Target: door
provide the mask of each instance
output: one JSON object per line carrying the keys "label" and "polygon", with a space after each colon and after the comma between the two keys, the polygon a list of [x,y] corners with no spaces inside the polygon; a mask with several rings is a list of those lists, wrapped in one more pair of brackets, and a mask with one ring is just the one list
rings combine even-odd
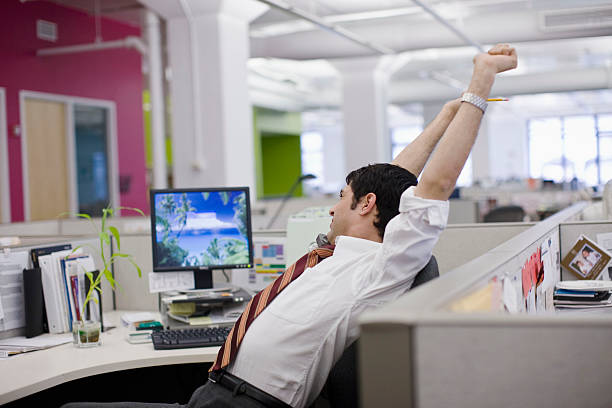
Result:
{"label": "door", "polygon": [[26,98],[25,101],[26,159],[27,172],[25,188],[27,192],[26,211],[26,218],[29,212],[29,220],[37,220],[52,219],[65,212],[70,211],[69,178],[67,152],[66,103],[32,98]]}

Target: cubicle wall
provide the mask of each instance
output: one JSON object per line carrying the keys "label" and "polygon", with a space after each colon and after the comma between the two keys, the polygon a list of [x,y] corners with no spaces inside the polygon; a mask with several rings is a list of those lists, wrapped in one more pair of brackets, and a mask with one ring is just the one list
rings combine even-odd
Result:
{"label": "cubicle wall", "polygon": [[[469,407],[582,406],[607,407],[612,399],[612,389],[608,386],[612,373],[612,354],[609,350],[612,339],[612,317],[599,314],[559,314],[542,309],[536,314],[511,314],[503,311],[475,312],[452,312],[453,306],[473,295],[494,280],[516,273],[543,240],[551,238],[563,249],[566,234],[581,228],[578,223],[562,224],[578,217],[584,205],[578,204],[538,224],[474,260],[410,292],[394,302],[361,318],[360,367],[365,367],[360,378],[363,406],[416,407]],[[610,223],[582,223],[582,228],[610,231]]]}
{"label": "cubicle wall", "polygon": [[442,232],[436,245],[432,251],[436,258],[441,275],[474,259],[532,227],[535,223],[481,223],[479,224],[462,224],[448,225],[446,229]]}
{"label": "cubicle wall", "polygon": [[[116,308],[123,310],[153,310],[158,308],[158,299],[156,294],[150,294],[148,286],[148,273],[152,271],[152,256],[149,217],[127,217],[113,218],[108,221],[118,229],[121,235],[122,251],[132,255],[144,274],[141,279],[130,263],[121,259],[112,267],[120,287],[108,296],[114,296]],[[449,225],[441,235],[438,243],[433,251],[442,274],[479,256],[503,242],[530,228],[533,223],[498,223],[496,224],[459,224]],[[87,220],[83,219],[59,219],[55,220],[0,225],[0,236],[19,236],[21,241],[20,246],[45,242],[52,243],[80,236],[91,236],[100,228],[100,219]],[[254,230],[254,236],[286,236],[285,230],[268,231]],[[219,271],[213,271],[213,281],[221,284],[226,281],[224,275]],[[314,240],[316,233],[303,239],[303,252],[307,251],[307,245]],[[106,302],[105,308],[109,306],[113,302]],[[285,254],[290,253],[286,245]],[[319,226],[312,231],[319,232]],[[115,244],[112,250],[117,251]]]}

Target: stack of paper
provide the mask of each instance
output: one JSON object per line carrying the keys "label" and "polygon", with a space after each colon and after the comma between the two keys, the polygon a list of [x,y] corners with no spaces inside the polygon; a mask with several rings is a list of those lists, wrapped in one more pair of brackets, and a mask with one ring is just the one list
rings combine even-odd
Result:
{"label": "stack of paper", "polygon": [[612,282],[606,281],[585,280],[581,281],[566,281],[558,282],[554,294],[554,304],[557,309],[591,309],[612,307]]}
{"label": "stack of paper", "polygon": [[34,338],[16,337],[0,340],[0,358],[8,357],[12,355],[38,350],[44,349],[71,342],[72,340],[72,334],[57,336],[39,336]]}

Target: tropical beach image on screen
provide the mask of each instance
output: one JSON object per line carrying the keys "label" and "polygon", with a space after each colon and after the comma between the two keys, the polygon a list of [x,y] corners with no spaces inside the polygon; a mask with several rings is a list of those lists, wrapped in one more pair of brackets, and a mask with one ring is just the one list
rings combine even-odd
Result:
{"label": "tropical beach image on screen", "polygon": [[156,255],[158,265],[164,267],[194,267],[245,264],[249,263],[246,204],[246,194],[241,191],[219,191],[217,192],[193,192],[158,194],[155,199],[156,242],[157,240]]}

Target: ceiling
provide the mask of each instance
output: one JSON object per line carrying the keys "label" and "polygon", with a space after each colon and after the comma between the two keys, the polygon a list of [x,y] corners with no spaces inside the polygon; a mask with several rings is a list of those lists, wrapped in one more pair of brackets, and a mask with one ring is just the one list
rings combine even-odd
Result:
{"label": "ceiling", "polygon": [[[399,104],[412,102],[421,95],[419,89],[433,89],[432,94],[443,96],[449,88],[455,93],[469,81],[473,58],[479,45],[484,49],[497,42],[509,42],[516,46],[519,53],[519,69],[505,76],[518,78],[532,78],[537,88],[539,78],[555,72],[592,75],[602,69],[612,76],[612,1],[599,0],[293,0],[271,0],[276,4],[290,6],[300,14],[341,30],[348,30],[350,35],[381,48],[392,50],[395,57],[405,62],[392,75],[391,99]],[[368,56],[381,56],[379,52],[316,25],[276,7],[271,7],[268,11],[252,22],[250,27],[252,59],[249,63],[251,87],[261,94],[272,88],[282,98],[294,100],[297,108],[337,105],[340,85],[338,72],[329,61]],[[137,0],[47,0],[94,14],[97,6],[104,16],[139,26],[143,8]],[[602,97],[587,98],[589,103],[609,103],[609,95],[599,92]],[[432,11],[444,21],[439,20],[428,11]],[[505,82],[510,85],[514,79],[510,78]],[[591,85],[581,85],[585,91]],[[410,89],[417,95],[411,98]],[[612,87],[612,77],[607,87]]]}

